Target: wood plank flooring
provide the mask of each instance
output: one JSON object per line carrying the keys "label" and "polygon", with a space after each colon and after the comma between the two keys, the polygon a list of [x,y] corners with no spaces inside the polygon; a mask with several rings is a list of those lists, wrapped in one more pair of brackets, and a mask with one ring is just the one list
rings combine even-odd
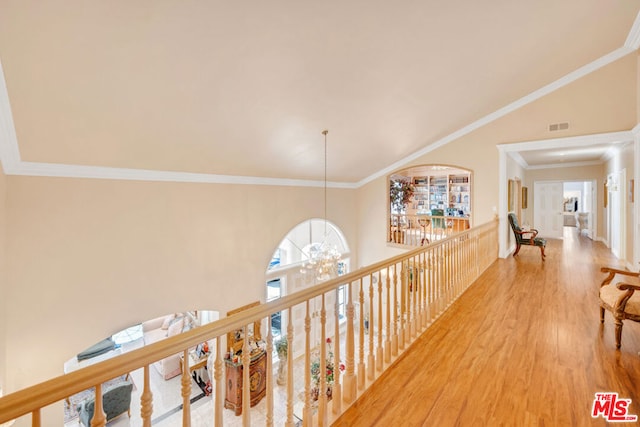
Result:
{"label": "wood plank flooring", "polygon": [[574,426],[608,425],[602,418],[594,419],[590,415],[595,393],[612,391],[633,401],[629,413],[640,416],[640,324],[626,320],[623,330],[621,351],[615,349],[614,324],[610,314],[606,314],[604,326],[599,321],[597,289],[604,276],[599,270],[601,266],[622,266],[604,245],[578,235],[575,228],[565,227],[565,240],[549,240],[546,261],[541,263],[538,248],[524,247],[516,258],[500,259],[436,322],[414,344],[369,390],[332,425],[337,426]]}

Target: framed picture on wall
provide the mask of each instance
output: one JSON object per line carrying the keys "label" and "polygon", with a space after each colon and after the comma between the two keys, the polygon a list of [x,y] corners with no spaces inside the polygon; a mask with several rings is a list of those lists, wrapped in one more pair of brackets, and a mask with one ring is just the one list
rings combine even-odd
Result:
{"label": "framed picture on wall", "polygon": [[514,192],[515,186],[515,181],[509,178],[508,183],[508,211],[511,212],[515,211],[515,196]]}
{"label": "framed picture on wall", "polygon": [[526,187],[522,187],[522,209],[527,209],[528,203],[528,188]]}

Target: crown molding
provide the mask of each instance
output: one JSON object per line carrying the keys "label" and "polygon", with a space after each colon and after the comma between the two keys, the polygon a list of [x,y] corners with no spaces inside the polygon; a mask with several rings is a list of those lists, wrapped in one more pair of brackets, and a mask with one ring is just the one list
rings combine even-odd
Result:
{"label": "crown molding", "polygon": [[640,13],[638,13],[630,31],[624,44],[624,46],[632,49],[633,50],[637,50],[640,46]]}
{"label": "crown molding", "polygon": [[[252,185],[317,187],[325,185],[322,181],[207,174],[105,167],[31,162],[23,162],[20,156],[17,139],[4,72],[0,60],[0,158],[5,174],[12,175],[103,179],[206,183]],[[352,189],[360,187],[378,178],[386,175],[431,152],[484,126],[617,60],[636,50],[640,44],[640,12],[628,36],[624,46],[568,74],[553,82],[458,130],[375,173],[355,183],[343,182],[328,182],[327,187]],[[574,137],[582,145],[587,144],[591,136]],[[617,132],[619,134],[639,134],[639,125],[629,132]],[[517,144],[505,144],[505,151],[515,151]],[[536,141],[536,149],[543,148],[544,143],[552,140]],[[506,148],[507,145],[514,148],[513,150]],[[561,140],[567,142],[570,138]]]}
{"label": "crown molding", "polygon": [[[215,184],[281,186],[308,187],[321,187],[325,185],[324,181],[241,176],[165,171],[76,165],[33,162],[20,162],[20,167],[11,173],[13,175],[49,177],[97,179],[147,181],[162,182],[204,183]],[[352,189],[356,188],[354,183],[336,182],[326,182],[327,187],[331,188]]]}
{"label": "crown molding", "polygon": [[509,155],[516,163],[522,167],[523,168],[528,170],[529,166],[525,159],[517,152],[510,152]]}
{"label": "crown molding", "polygon": [[20,163],[21,163],[17,140],[7,88],[1,61],[0,62],[0,159],[3,169],[6,174],[11,174],[20,169]]}
{"label": "crown molding", "polygon": [[569,137],[526,141],[522,142],[498,144],[498,147],[503,149],[507,152],[512,152],[532,150],[561,148],[564,147],[582,147],[592,145],[615,143],[620,143],[633,141],[633,135],[632,131],[621,131],[616,132],[575,136]]}
{"label": "crown molding", "polygon": [[456,131],[412,154],[396,162],[381,170],[358,182],[359,187],[378,178],[386,175],[425,155],[434,150],[466,135],[514,111],[559,89],[631,53],[634,49],[624,46],[582,67],[539,89],[472,123]]}
{"label": "crown molding", "polygon": [[550,169],[564,168],[579,167],[599,165],[603,163],[602,161],[589,161],[585,162],[570,162],[559,164],[537,165],[533,166],[529,166],[525,169],[529,170]]}

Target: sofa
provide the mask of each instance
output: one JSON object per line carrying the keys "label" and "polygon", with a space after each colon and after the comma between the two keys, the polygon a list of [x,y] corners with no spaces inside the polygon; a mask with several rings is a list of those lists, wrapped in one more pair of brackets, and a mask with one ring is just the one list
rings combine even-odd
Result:
{"label": "sofa", "polygon": [[[193,327],[193,318],[187,314],[177,313],[163,316],[142,323],[144,345],[148,345],[188,330]],[[154,363],[153,366],[164,379],[167,380],[179,375],[182,373],[182,369],[180,353],[167,357]]]}
{"label": "sofa", "polygon": [[[133,388],[133,382],[126,380],[110,386],[103,391],[103,410],[106,415],[106,421],[108,422],[126,412],[130,416],[130,412],[131,396]],[[94,415],[95,395],[94,396],[79,403],[77,407],[80,422],[88,427]]]}

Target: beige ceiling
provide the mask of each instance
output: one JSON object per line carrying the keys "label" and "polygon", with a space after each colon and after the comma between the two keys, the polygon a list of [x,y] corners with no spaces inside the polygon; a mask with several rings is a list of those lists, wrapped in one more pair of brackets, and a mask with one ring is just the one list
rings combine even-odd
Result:
{"label": "beige ceiling", "polygon": [[519,152],[520,157],[526,162],[527,168],[546,167],[553,165],[557,166],[583,164],[597,164],[605,161],[611,156],[611,149],[618,144],[612,143],[604,143],[580,147],[571,147],[537,150],[528,150]]}
{"label": "beige ceiling", "polygon": [[294,179],[321,179],[323,171],[322,129],[329,128],[329,180],[357,182],[624,45],[640,7],[636,0],[603,1],[599,0],[381,1],[271,2],[171,1],[52,1],[0,0],[0,54],[22,161]]}

